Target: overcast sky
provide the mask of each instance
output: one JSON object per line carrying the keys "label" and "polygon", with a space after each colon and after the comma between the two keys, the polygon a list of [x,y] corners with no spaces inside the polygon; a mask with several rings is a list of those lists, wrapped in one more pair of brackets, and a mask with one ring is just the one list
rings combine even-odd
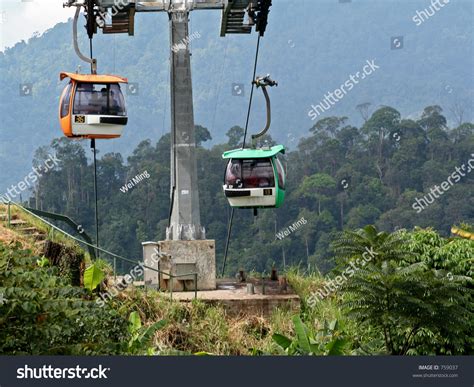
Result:
{"label": "overcast sky", "polygon": [[0,51],[3,51],[6,47],[10,47],[19,41],[28,39],[37,31],[41,33],[52,27],[59,22],[65,21],[74,15],[75,9],[62,7],[64,0],[0,0]]}

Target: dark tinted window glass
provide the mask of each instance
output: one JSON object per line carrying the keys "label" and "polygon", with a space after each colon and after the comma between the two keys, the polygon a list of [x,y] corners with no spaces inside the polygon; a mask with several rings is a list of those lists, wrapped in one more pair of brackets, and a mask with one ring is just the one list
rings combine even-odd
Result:
{"label": "dark tinted window glass", "polygon": [[66,88],[66,92],[65,90],[64,95],[61,106],[61,113],[60,111],[61,118],[63,118],[68,115],[70,108],[70,100],[72,88],[72,83],[69,83],[67,87]]}
{"label": "dark tinted window glass", "polygon": [[243,186],[241,170],[241,160],[230,160],[227,166],[225,178],[225,184],[233,188],[242,188]]}
{"label": "dark tinted window glass", "polygon": [[228,186],[235,188],[269,188],[275,186],[275,180],[273,167],[271,161],[268,159],[258,159],[254,160],[231,160],[227,167],[225,182]]}
{"label": "dark tinted window glass", "polygon": [[244,185],[247,188],[267,188],[275,186],[274,173],[273,167],[269,159],[259,159],[257,160],[243,160],[242,166]]}
{"label": "dark tinted window glass", "polygon": [[281,189],[285,189],[285,187],[286,175],[285,170],[281,162],[278,158],[275,158],[276,168],[277,166],[278,180],[278,184]]}
{"label": "dark tinted window glass", "polygon": [[118,84],[107,85],[105,84],[96,84],[84,83],[82,84],[78,84],[75,95],[74,102],[74,114],[97,115],[102,115],[125,116],[126,114],[124,97]]}

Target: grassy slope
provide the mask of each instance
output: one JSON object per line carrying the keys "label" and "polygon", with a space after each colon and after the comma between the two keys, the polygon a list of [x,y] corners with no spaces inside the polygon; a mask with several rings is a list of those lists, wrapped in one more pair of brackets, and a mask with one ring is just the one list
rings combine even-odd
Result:
{"label": "grassy slope", "polygon": [[[155,336],[155,352],[165,354],[180,352],[193,353],[202,351],[218,355],[249,355],[254,351],[277,354],[278,350],[271,338],[273,333],[292,334],[291,319],[290,312],[277,310],[269,320],[258,316],[229,317],[221,306],[209,306],[201,302],[194,302],[190,304],[169,301],[168,297],[156,292],[147,292],[137,289],[129,289],[120,294],[110,302],[110,306],[117,310],[125,318],[134,310],[138,311],[145,325],[164,319],[168,320],[168,325]],[[0,223],[0,243],[6,246],[13,243],[19,242],[23,249],[30,250],[32,255],[38,254],[39,250],[32,240],[7,227],[5,221]],[[79,249],[78,245],[57,232],[52,233],[48,226],[33,217],[12,207],[12,214],[15,218],[25,220],[32,226],[45,233],[56,242]],[[6,212],[6,206],[0,206],[0,213]]]}

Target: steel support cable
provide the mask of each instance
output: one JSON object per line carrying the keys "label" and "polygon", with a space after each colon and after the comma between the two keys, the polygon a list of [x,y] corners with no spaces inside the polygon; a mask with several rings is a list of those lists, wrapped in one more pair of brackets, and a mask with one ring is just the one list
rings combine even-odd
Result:
{"label": "steel support cable", "polygon": [[[90,70],[93,75],[97,73],[97,61],[93,57],[93,41],[92,36],[93,35],[89,34],[89,45],[90,57],[86,57],[80,50],[78,42],[78,29],[77,27],[80,14],[81,6],[77,6],[73,22],[73,39],[74,49],[76,53],[79,58],[87,63],[89,63],[91,67]],[[93,152],[94,185],[95,201],[95,215],[96,237],[96,245],[99,245],[98,211],[98,203],[97,180],[97,174],[96,151],[95,139],[91,139],[91,148]],[[89,3],[89,8],[84,7],[86,8],[88,21],[87,19],[88,28],[91,22],[89,18],[93,17],[93,9],[91,9],[91,3]],[[97,251],[97,258],[98,256],[98,250]]]}
{"label": "steel support cable", "polygon": [[248,130],[249,123],[254,91],[255,87],[256,71],[257,73],[258,60],[260,44],[261,35],[259,34],[258,36],[256,52],[255,59],[253,74],[252,81],[252,85],[250,97],[246,122],[244,136],[242,145],[242,149],[245,149],[246,141]]}
{"label": "steel support cable", "polygon": [[[93,161],[94,179],[94,183],[95,205],[95,218],[96,238],[96,245],[99,246],[99,225],[98,204],[98,193],[97,172],[96,147],[95,140],[95,139],[91,139],[91,148],[93,152]],[[99,251],[97,249],[96,255],[98,259],[99,257]]]}
{"label": "steel support cable", "polygon": [[[244,135],[242,146],[242,149],[245,149],[247,135],[251,111],[255,85],[256,74],[257,70],[259,53],[260,49],[260,42],[261,36],[259,33],[258,37],[254,64],[252,82],[251,94],[250,95]],[[230,242],[234,216],[235,208],[232,208],[230,217],[228,225],[228,229],[226,242],[224,254],[224,258],[222,268],[221,275],[224,276],[226,264]]]}
{"label": "steel support cable", "polygon": [[[93,154],[93,163],[94,185],[95,212],[95,220],[96,242],[96,246],[99,247],[99,231],[98,198],[98,190],[97,167],[97,157],[96,159],[97,152],[96,147],[96,143],[95,139],[91,139],[91,147]],[[97,63],[95,59],[93,59],[93,40],[92,35],[90,35],[89,42],[90,57],[91,69],[91,74],[97,74]],[[74,41],[77,46],[77,21],[76,19],[74,25],[75,29],[74,36]],[[93,9],[87,9],[87,17],[89,18],[93,17]],[[99,258],[99,251],[97,248],[96,253],[96,257]],[[76,11],[76,16],[78,16],[78,12],[81,8],[79,6]],[[88,26],[91,22],[87,20]]]}
{"label": "steel support cable", "polygon": [[[89,40],[90,54],[90,58],[93,58],[93,41],[91,37]],[[98,69],[94,68],[94,59],[92,59],[91,68],[91,74],[96,74],[96,70]]]}
{"label": "steel support cable", "polygon": [[234,213],[235,209],[233,208],[232,207],[231,212],[230,219],[229,219],[227,236],[225,248],[223,264],[221,274],[222,278],[223,277],[225,272],[227,258],[229,245],[230,245],[230,241],[232,229]]}

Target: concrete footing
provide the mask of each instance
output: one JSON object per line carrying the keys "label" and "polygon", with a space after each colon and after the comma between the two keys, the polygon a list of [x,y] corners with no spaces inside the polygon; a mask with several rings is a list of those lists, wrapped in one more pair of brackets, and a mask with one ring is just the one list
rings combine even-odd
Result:
{"label": "concrete footing", "polygon": [[[265,294],[262,294],[262,284],[260,280],[254,281],[256,283],[246,282],[248,283],[237,282],[232,279],[221,279],[217,281],[217,290],[211,291],[198,291],[197,298],[206,304],[222,306],[226,311],[226,313],[232,316],[245,315],[253,315],[269,317],[278,309],[283,310],[289,310],[295,314],[299,313],[301,301],[298,295],[289,286],[283,291],[277,281],[266,281],[265,289]],[[173,299],[183,302],[191,302],[194,298],[194,293],[186,292],[177,292],[173,294]],[[247,290],[250,284],[254,290],[254,294],[249,294]]]}
{"label": "concrete footing", "polygon": [[[212,290],[216,289],[216,271],[215,240],[203,240],[181,241],[167,240],[169,241],[151,242],[147,242],[143,243],[144,258],[145,265],[160,270],[163,274],[158,275],[155,271],[145,269],[145,285],[149,287],[158,288],[162,290],[167,290],[180,291],[190,291],[194,290],[194,276],[190,273],[197,273],[197,290]],[[168,274],[175,275],[185,275],[181,277],[172,279]]]}

